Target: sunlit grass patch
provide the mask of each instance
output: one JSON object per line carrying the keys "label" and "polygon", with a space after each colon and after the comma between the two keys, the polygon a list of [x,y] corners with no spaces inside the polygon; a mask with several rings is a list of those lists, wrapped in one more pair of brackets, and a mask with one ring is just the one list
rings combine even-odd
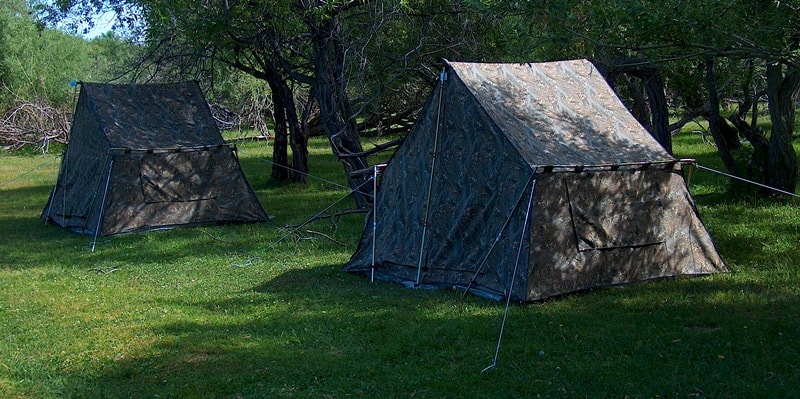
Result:
{"label": "sunlit grass patch", "polygon": [[[0,232],[5,239],[0,248],[0,329],[0,396],[12,398],[259,397],[497,397],[791,397],[800,383],[800,323],[794,310],[800,308],[800,273],[797,264],[800,217],[797,201],[727,195],[727,179],[699,170],[692,173],[689,187],[731,273],[698,278],[677,278],[582,293],[539,304],[510,306],[496,369],[479,373],[493,361],[505,310],[504,304],[450,290],[417,290],[340,272],[358,243],[364,223],[364,213],[322,219],[297,227],[322,211],[333,213],[354,208],[340,164],[332,156],[324,137],[311,140],[311,177],[306,185],[269,184],[271,147],[263,142],[240,143],[239,154],[244,170],[272,221],[266,223],[201,226],[102,238],[93,252],[89,251],[90,236],[72,234],[38,220],[59,166],[51,156],[3,154],[0,158]],[[714,148],[694,135],[676,136],[676,152],[717,167]]]}

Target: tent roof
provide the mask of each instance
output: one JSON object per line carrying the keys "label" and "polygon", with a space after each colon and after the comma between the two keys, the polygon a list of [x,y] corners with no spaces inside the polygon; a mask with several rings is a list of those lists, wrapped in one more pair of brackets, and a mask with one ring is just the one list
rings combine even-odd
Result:
{"label": "tent roof", "polygon": [[206,145],[223,145],[224,143],[205,99],[197,83],[190,81],[186,82],[163,84],[111,84],[81,83],[81,96],[86,96],[90,108],[109,144],[113,148],[144,149],[194,147]]}
{"label": "tent roof", "polygon": [[509,139],[530,166],[554,165],[595,165],[669,161],[673,159],[627,110],[596,68],[587,60],[564,61],[522,64],[500,64],[447,62],[450,68],[466,86],[500,129]]}

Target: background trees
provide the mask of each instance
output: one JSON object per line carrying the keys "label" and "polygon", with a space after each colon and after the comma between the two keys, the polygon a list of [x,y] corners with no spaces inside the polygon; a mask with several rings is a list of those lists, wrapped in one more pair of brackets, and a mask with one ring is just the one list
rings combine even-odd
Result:
{"label": "background trees", "polygon": [[68,116],[71,111],[74,89],[68,84],[72,81],[108,79],[113,69],[122,65],[130,49],[129,45],[111,35],[89,41],[56,29],[45,28],[29,17],[30,10],[23,0],[9,0],[0,4],[0,143],[3,147],[18,148],[22,146],[46,146],[51,141],[65,142],[68,125]]}
{"label": "background trees", "polygon": [[[683,104],[685,113],[705,117],[721,157],[730,172],[740,174],[730,150],[739,143],[737,128],[754,146],[752,161],[758,171],[753,177],[777,188],[789,191],[796,190],[798,172],[796,154],[791,144],[794,126],[795,105],[800,87],[797,80],[800,2],[761,0],[752,2],[667,0],[655,3],[641,0],[623,1],[572,0],[557,3],[537,1],[523,3],[521,13],[531,16],[530,28],[543,45],[540,54],[567,58],[582,57],[591,58],[606,71],[633,70],[636,81],[624,80],[626,88],[617,85],[618,92],[624,95],[637,116],[668,147],[662,130],[665,122],[646,118],[639,94],[645,92],[651,110],[664,109],[657,104],[661,99],[653,86],[653,79],[663,79],[674,104]],[[758,112],[758,102],[762,99],[769,103],[771,130],[768,135],[763,134],[754,123],[756,115],[744,124],[746,114]],[[739,105],[734,129],[718,116],[722,99]],[[758,85],[762,80],[767,82],[767,92],[762,92]],[[641,68],[655,68],[658,74],[649,74]]]}
{"label": "background trees", "polygon": [[[689,120],[704,118],[727,169],[734,174],[745,174],[786,191],[796,190],[798,169],[793,141],[795,105],[800,87],[798,47],[800,36],[798,0],[741,2],[721,0],[698,3],[687,0],[666,0],[655,3],[643,0],[613,1],[589,0],[543,1],[478,0],[463,2],[440,0],[413,0],[398,2],[350,0],[321,1],[309,0],[205,1],[127,0],[58,1],[37,3],[43,22],[58,19],[70,12],[85,15],[105,9],[115,9],[130,38],[136,38],[142,57],[130,79],[172,79],[176,77],[198,79],[218,88],[234,69],[265,83],[269,90],[275,137],[273,179],[302,181],[305,171],[305,139],[315,128],[321,127],[355,187],[361,185],[356,172],[368,166],[359,138],[365,130],[369,134],[406,130],[434,83],[442,58],[464,61],[537,61],[580,57],[593,60],[640,121],[669,151],[671,133]],[[734,153],[743,137],[752,145],[748,170],[737,164]],[[769,117],[769,131],[763,132],[757,123],[761,115]],[[720,116],[721,104],[734,105]],[[679,118],[669,120],[671,109]],[[292,150],[291,166],[287,148]]]}

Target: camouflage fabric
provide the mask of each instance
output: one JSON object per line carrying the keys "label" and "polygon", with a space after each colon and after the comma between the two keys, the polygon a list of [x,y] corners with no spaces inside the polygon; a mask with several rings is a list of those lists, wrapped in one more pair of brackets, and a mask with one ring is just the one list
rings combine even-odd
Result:
{"label": "camouflage fabric", "polygon": [[234,148],[224,142],[202,93],[195,81],[169,84],[123,85],[81,83],[81,89],[58,179],[41,217],[71,231],[95,235],[109,235],[182,225],[230,222],[266,221],[267,217],[256,196],[241,170]]}
{"label": "camouflage fabric", "polygon": [[343,270],[416,286],[455,287],[495,299],[510,297],[521,302],[536,301],[592,288],[681,275],[699,275],[727,271],[697,212],[681,174],[681,164],[667,153],[630,114],[589,61],[577,60],[534,64],[494,64],[446,63],[446,80],[440,81],[410,133],[384,169],[376,197],[376,212],[370,214],[358,248]]}

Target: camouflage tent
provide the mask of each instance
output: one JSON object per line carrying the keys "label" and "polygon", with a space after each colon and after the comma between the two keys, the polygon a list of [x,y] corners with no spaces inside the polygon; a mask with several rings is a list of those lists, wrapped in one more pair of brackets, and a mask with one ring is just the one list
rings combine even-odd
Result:
{"label": "camouflage tent", "polygon": [[447,63],[442,78],[412,130],[383,171],[375,202],[358,248],[343,270],[412,285],[457,287],[494,299],[510,297],[521,302],[536,301],[587,289],[679,275],[703,275],[727,270],[700,218],[682,176],[682,163],[668,154],[629,113],[590,61],[577,60],[534,64],[493,64]]}
{"label": "camouflage tent", "polygon": [[230,222],[265,221],[267,216],[242,172],[234,147],[224,142],[202,92],[195,81],[170,84],[124,85],[82,83],[66,151],[63,156],[58,179],[40,218],[72,231],[98,236],[140,231],[179,225]]}

